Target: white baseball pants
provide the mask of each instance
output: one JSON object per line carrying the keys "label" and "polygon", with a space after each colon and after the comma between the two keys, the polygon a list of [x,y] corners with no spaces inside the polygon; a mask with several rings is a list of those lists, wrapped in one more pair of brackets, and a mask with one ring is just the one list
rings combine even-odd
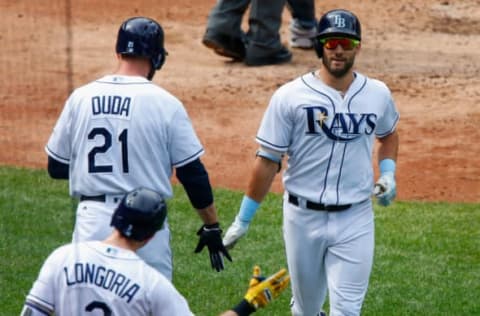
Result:
{"label": "white baseball pants", "polygon": [[348,210],[331,212],[306,209],[289,203],[287,194],[283,203],[283,232],[293,297],[292,312],[293,316],[315,316],[319,314],[324,303],[328,291],[330,307],[330,316],[349,316],[360,315],[362,305],[367,289],[373,261],[374,247],[374,218],[371,200],[352,205]]}

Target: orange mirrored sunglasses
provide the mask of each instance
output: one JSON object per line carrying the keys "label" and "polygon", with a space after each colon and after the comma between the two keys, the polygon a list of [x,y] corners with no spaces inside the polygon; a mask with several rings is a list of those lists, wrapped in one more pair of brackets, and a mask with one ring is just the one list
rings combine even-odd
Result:
{"label": "orange mirrored sunglasses", "polygon": [[349,38],[323,38],[325,39],[320,39],[320,41],[326,49],[336,49],[338,45],[342,45],[340,46],[345,50],[351,50],[358,46],[361,42],[358,40],[353,39]]}

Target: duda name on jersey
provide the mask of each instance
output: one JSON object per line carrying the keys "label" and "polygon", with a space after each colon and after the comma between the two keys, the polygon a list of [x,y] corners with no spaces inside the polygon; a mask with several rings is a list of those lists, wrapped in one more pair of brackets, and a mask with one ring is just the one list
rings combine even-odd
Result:
{"label": "duda name on jersey", "polygon": [[112,96],[112,95],[107,96],[103,95],[104,96],[96,96],[92,97],[91,102],[92,114],[95,115],[107,114],[112,115],[117,115],[127,117],[130,115],[130,111],[131,97],[124,97],[116,95]]}

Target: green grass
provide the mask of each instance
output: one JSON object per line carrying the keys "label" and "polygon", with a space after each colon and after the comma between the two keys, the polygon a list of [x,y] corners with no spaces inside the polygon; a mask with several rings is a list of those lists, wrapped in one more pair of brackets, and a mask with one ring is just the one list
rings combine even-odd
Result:
{"label": "green grass", "polygon": [[[397,202],[389,208],[375,207],[376,225],[376,245],[374,266],[362,315],[390,316],[395,315],[480,315],[480,204],[460,204],[405,202]],[[56,181],[49,178],[45,171],[6,167],[0,167],[0,315],[19,315],[25,297],[37,275],[43,261],[54,248],[70,241],[74,217],[75,201],[68,197],[68,184],[64,181]],[[191,308],[196,315],[215,315],[237,303],[244,293],[254,264],[259,264],[266,275],[286,266],[281,229],[281,195],[269,194],[257,214],[246,237],[231,252],[234,262],[225,262],[226,270],[218,273],[211,269],[206,250],[198,255],[193,253],[197,240],[195,233],[200,225],[200,220],[190,205],[182,188],[175,186],[175,198],[169,201],[169,216],[173,236],[172,243],[174,254],[174,282],[179,291],[188,299]],[[243,193],[216,189],[215,194],[220,218],[223,228],[227,227],[234,218]],[[256,313],[260,315],[289,315],[290,290],[287,291],[267,308]]]}

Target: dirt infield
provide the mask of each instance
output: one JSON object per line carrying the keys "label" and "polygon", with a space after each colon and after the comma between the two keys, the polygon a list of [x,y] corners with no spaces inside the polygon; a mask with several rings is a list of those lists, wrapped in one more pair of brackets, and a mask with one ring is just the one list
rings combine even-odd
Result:
{"label": "dirt infield", "polygon": [[[317,67],[319,62],[313,51],[294,50],[293,62],[287,65],[250,68],[215,55],[200,44],[209,10],[216,1],[161,0],[157,1],[138,0],[134,6],[128,1],[103,0],[51,1],[51,6],[45,9],[42,1],[8,1],[0,1],[1,46],[0,71],[2,86],[0,90],[0,164],[45,168],[46,156],[43,149],[70,89],[113,71],[116,65],[113,48],[119,23],[127,17],[135,15],[151,16],[161,22],[166,32],[166,47],[169,53],[166,64],[153,80],[180,98],[184,103],[206,150],[203,160],[209,170],[213,186],[241,190],[245,189],[256,146],[254,137],[263,112],[273,91],[283,83]],[[369,0],[365,1],[317,1],[316,16],[335,7],[347,8],[357,13],[363,25],[363,48],[357,62],[357,71],[385,81],[391,89],[401,114],[399,129],[401,141],[398,168],[398,199],[405,200],[480,202],[480,1],[453,1]],[[287,42],[290,13],[285,9],[282,30],[282,40]],[[281,180],[278,176],[273,187],[275,192],[282,192]]]}

